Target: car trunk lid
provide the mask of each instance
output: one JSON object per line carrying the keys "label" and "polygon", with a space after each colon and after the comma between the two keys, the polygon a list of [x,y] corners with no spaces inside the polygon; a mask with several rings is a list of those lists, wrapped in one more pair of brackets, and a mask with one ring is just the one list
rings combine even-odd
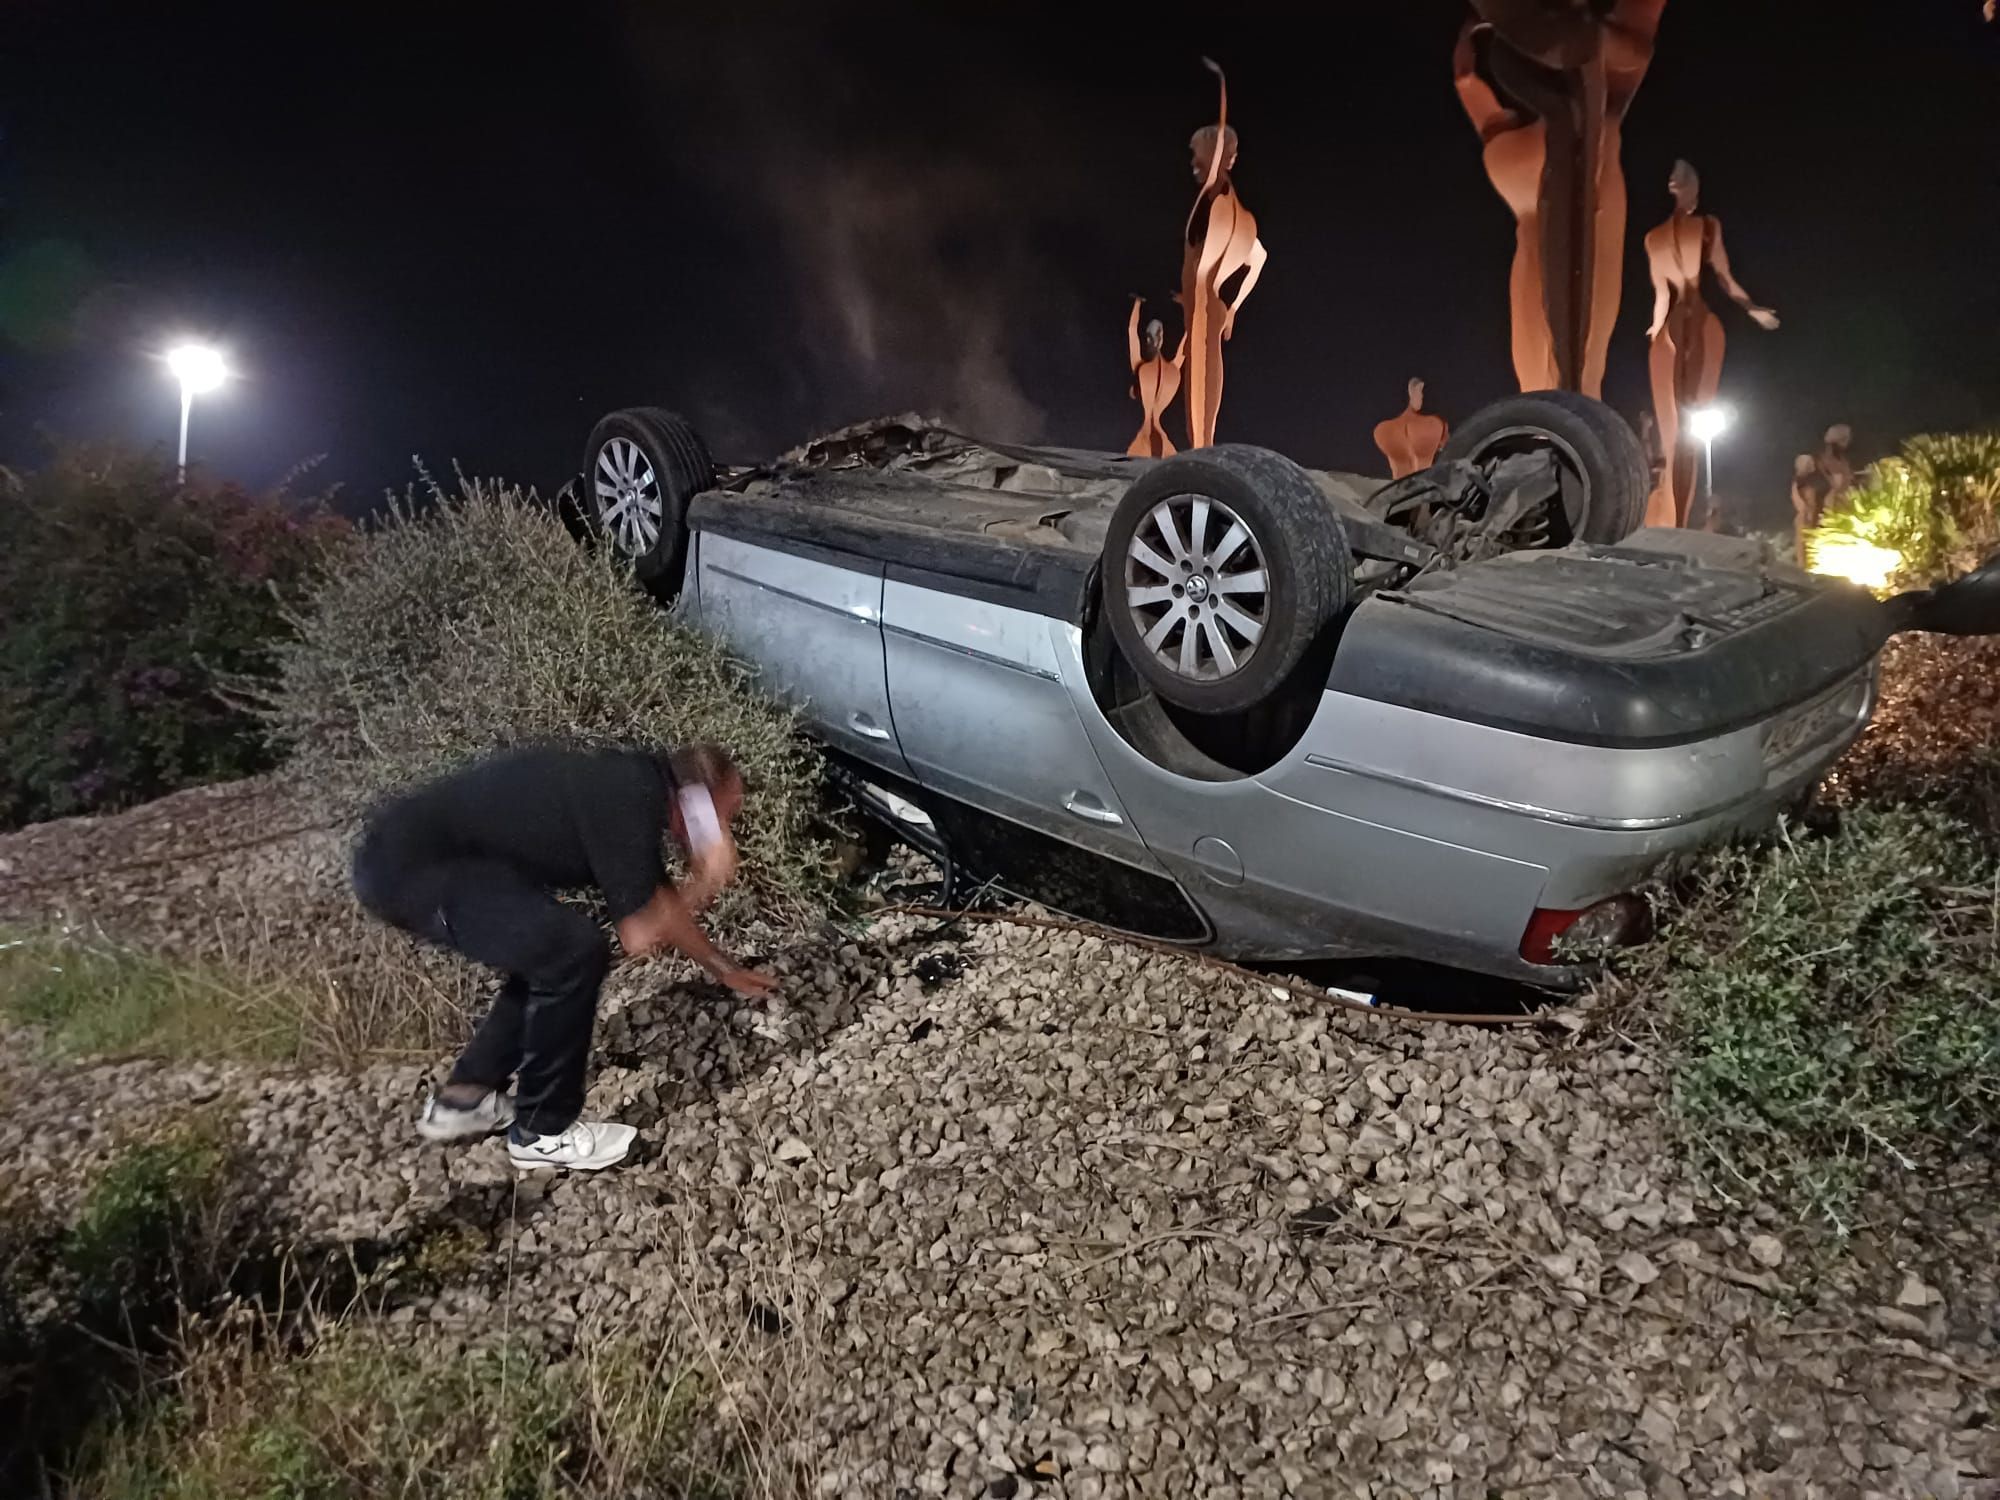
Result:
{"label": "car trunk lid", "polygon": [[1487,630],[1565,650],[1603,656],[1654,656],[1698,649],[1723,636],[1750,629],[1800,605],[1809,590],[1760,573],[1699,567],[1664,555],[1608,550],[1585,553],[1520,553],[1416,582],[1401,594],[1409,604]]}
{"label": "car trunk lid", "polygon": [[1887,610],[1864,592],[1768,562],[1753,545],[1698,534],[1647,532],[1616,548],[1575,547],[1558,552],[1515,554],[1420,580],[1404,590],[1373,595],[1354,610],[1343,629],[1327,684],[1334,691],[1555,740],[1620,747],[1691,743],[1786,714],[1846,688],[1869,667],[1891,628]]}

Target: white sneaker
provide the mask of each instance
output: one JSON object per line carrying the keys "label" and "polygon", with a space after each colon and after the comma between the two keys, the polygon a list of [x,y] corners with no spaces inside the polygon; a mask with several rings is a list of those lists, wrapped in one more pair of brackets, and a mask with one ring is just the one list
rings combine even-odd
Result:
{"label": "white sneaker", "polygon": [[560,1134],[535,1136],[517,1129],[508,1134],[508,1153],[511,1160],[519,1168],[566,1168],[572,1170],[593,1171],[612,1166],[624,1158],[638,1135],[634,1127],[617,1123],[578,1121]]}
{"label": "white sneaker", "polygon": [[452,1141],[489,1136],[510,1126],[516,1116],[512,1096],[497,1090],[486,1093],[472,1106],[460,1107],[443,1102],[435,1092],[427,1099],[416,1125],[418,1134],[429,1141]]}

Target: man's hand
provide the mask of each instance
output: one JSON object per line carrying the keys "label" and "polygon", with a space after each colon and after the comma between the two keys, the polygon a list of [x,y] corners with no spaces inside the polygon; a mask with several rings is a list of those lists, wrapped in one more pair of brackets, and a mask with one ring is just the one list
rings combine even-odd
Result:
{"label": "man's hand", "polygon": [[695,962],[699,967],[740,996],[755,999],[771,995],[777,989],[773,979],[739,965],[715,947],[702,932],[683,893],[667,886],[658,891],[645,908],[617,924],[620,942],[628,954],[639,956],[670,948]]}
{"label": "man's hand", "polygon": [[671,887],[662,887],[644,908],[619,922],[615,928],[621,946],[631,957],[647,956],[669,948],[687,957],[712,974],[719,974],[732,964],[707,940],[682,894]]}
{"label": "man's hand", "polygon": [[691,912],[698,914],[707,910],[719,893],[733,881],[737,868],[737,857],[734,842],[728,842],[692,859],[689,874],[680,887],[682,898]]}
{"label": "man's hand", "polygon": [[706,912],[716,899],[723,883],[697,870],[679,884],[677,888],[682,901],[690,912],[697,915]]}
{"label": "man's hand", "polygon": [[732,967],[718,976],[723,984],[740,997],[748,999],[760,999],[772,996],[777,990],[776,981],[767,975],[742,967]]}

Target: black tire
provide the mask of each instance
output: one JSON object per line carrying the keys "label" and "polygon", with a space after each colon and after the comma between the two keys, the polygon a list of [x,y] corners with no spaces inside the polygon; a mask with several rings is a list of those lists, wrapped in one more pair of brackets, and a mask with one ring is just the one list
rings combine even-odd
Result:
{"label": "black tire", "polygon": [[[631,408],[611,413],[598,422],[590,436],[584,460],[581,506],[596,534],[630,562],[639,581],[655,596],[669,601],[679,593],[683,578],[687,545],[686,508],[691,499],[714,484],[715,466],[707,448],[693,428],[679,416],[658,408]],[[619,483],[615,465],[599,470],[613,441],[632,444],[644,458],[659,508],[657,529],[649,540],[623,522],[631,507],[614,518],[611,513],[618,496],[601,493],[600,482]],[[613,458],[624,452],[614,448]]]}
{"label": "black tire", "polygon": [[[1351,599],[1353,560],[1337,510],[1301,468],[1274,452],[1249,446],[1221,445],[1180,455],[1152,465],[1124,494],[1108,527],[1100,573],[1105,613],[1121,653],[1150,688],[1168,703],[1207,715],[1239,712],[1253,707],[1281,688],[1323,631],[1346,610]],[[1205,571],[1198,600],[1190,568],[1185,593],[1155,580],[1160,570],[1134,556],[1134,542],[1161,535],[1156,510],[1169,504],[1182,554],[1171,557],[1147,543],[1152,556],[1175,563],[1220,551],[1231,534],[1214,509],[1222,506],[1241,522],[1265,578],[1261,595],[1245,587],[1252,569],[1242,566],[1242,542]],[[1196,632],[1195,653],[1209,652],[1210,669],[1181,670],[1180,644]],[[1247,616],[1262,628],[1246,650],[1233,649],[1246,637],[1229,622]],[[1170,615],[1178,617],[1155,642],[1175,654],[1175,662],[1163,660],[1146,638]],[[1193,536],[1196,501],[1207,501],[1208,538]],[[1164,588],[1173,596],[1137,604],[1131,592],[1159,593]],[[1235,663],[1224,671],[1217,640]],[[1219,615],[1215,598],[1234,613]]]}
{"label": "black tire", "polygon": [[1551,531],[1550,544],[1559,548],[1577,540],[1607,545],[1622,541],[1643,526],[1650,486],[1650,469],[1638,438],[1624,419],[1603,403],[1575,393],[1547,391],[1505,398],[1480,410],[1449,438],[1442,457],[1476,463],[1529,447],[1552,446],[1564,466],[1564,516]]}

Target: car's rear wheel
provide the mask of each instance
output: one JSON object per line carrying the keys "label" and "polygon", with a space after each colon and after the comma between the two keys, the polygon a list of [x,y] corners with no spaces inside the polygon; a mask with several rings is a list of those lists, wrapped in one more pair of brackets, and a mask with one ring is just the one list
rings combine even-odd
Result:
{"label": "car's rear wheel", "polygon": [[1225,445],[1188,452],[1154,465],[1130,487],[1114,513],[1106,535],[1102,581],[1104,611],[1121,652],[1150,688],[1170,704],[1212,715],[1250,709],[1280,688],[1352,596],[1352,559],[1338,514],[1307,473],[1278,454],[1252,447]]}
{"label": "car's rear wheel", "polygon": [[584,510],[600,537],[631,563],[639,580],[657,596],[670,599],[679,592],[685,563],[687,530],[684,517],[689,500],[713,484],[715,468],[705,444],[684,419],[658,408],[632,408],[606,415],[592,431],[584,459]]}
{"label": "car's rear wheel", "polygon": [[1649,467],[1639,440],[1625,420],[1602,402],[1571,392],[1545,391],[1504,398],[1475,413],[1448,441],[1442,457],[1484,465],[1521,453],[1547,450],[1556,460],[1561,486],[1560,510],[1546,518],[1542,546],[1562,547],[1576,541],[1615,545],[1642,526],[1650,485]]}

